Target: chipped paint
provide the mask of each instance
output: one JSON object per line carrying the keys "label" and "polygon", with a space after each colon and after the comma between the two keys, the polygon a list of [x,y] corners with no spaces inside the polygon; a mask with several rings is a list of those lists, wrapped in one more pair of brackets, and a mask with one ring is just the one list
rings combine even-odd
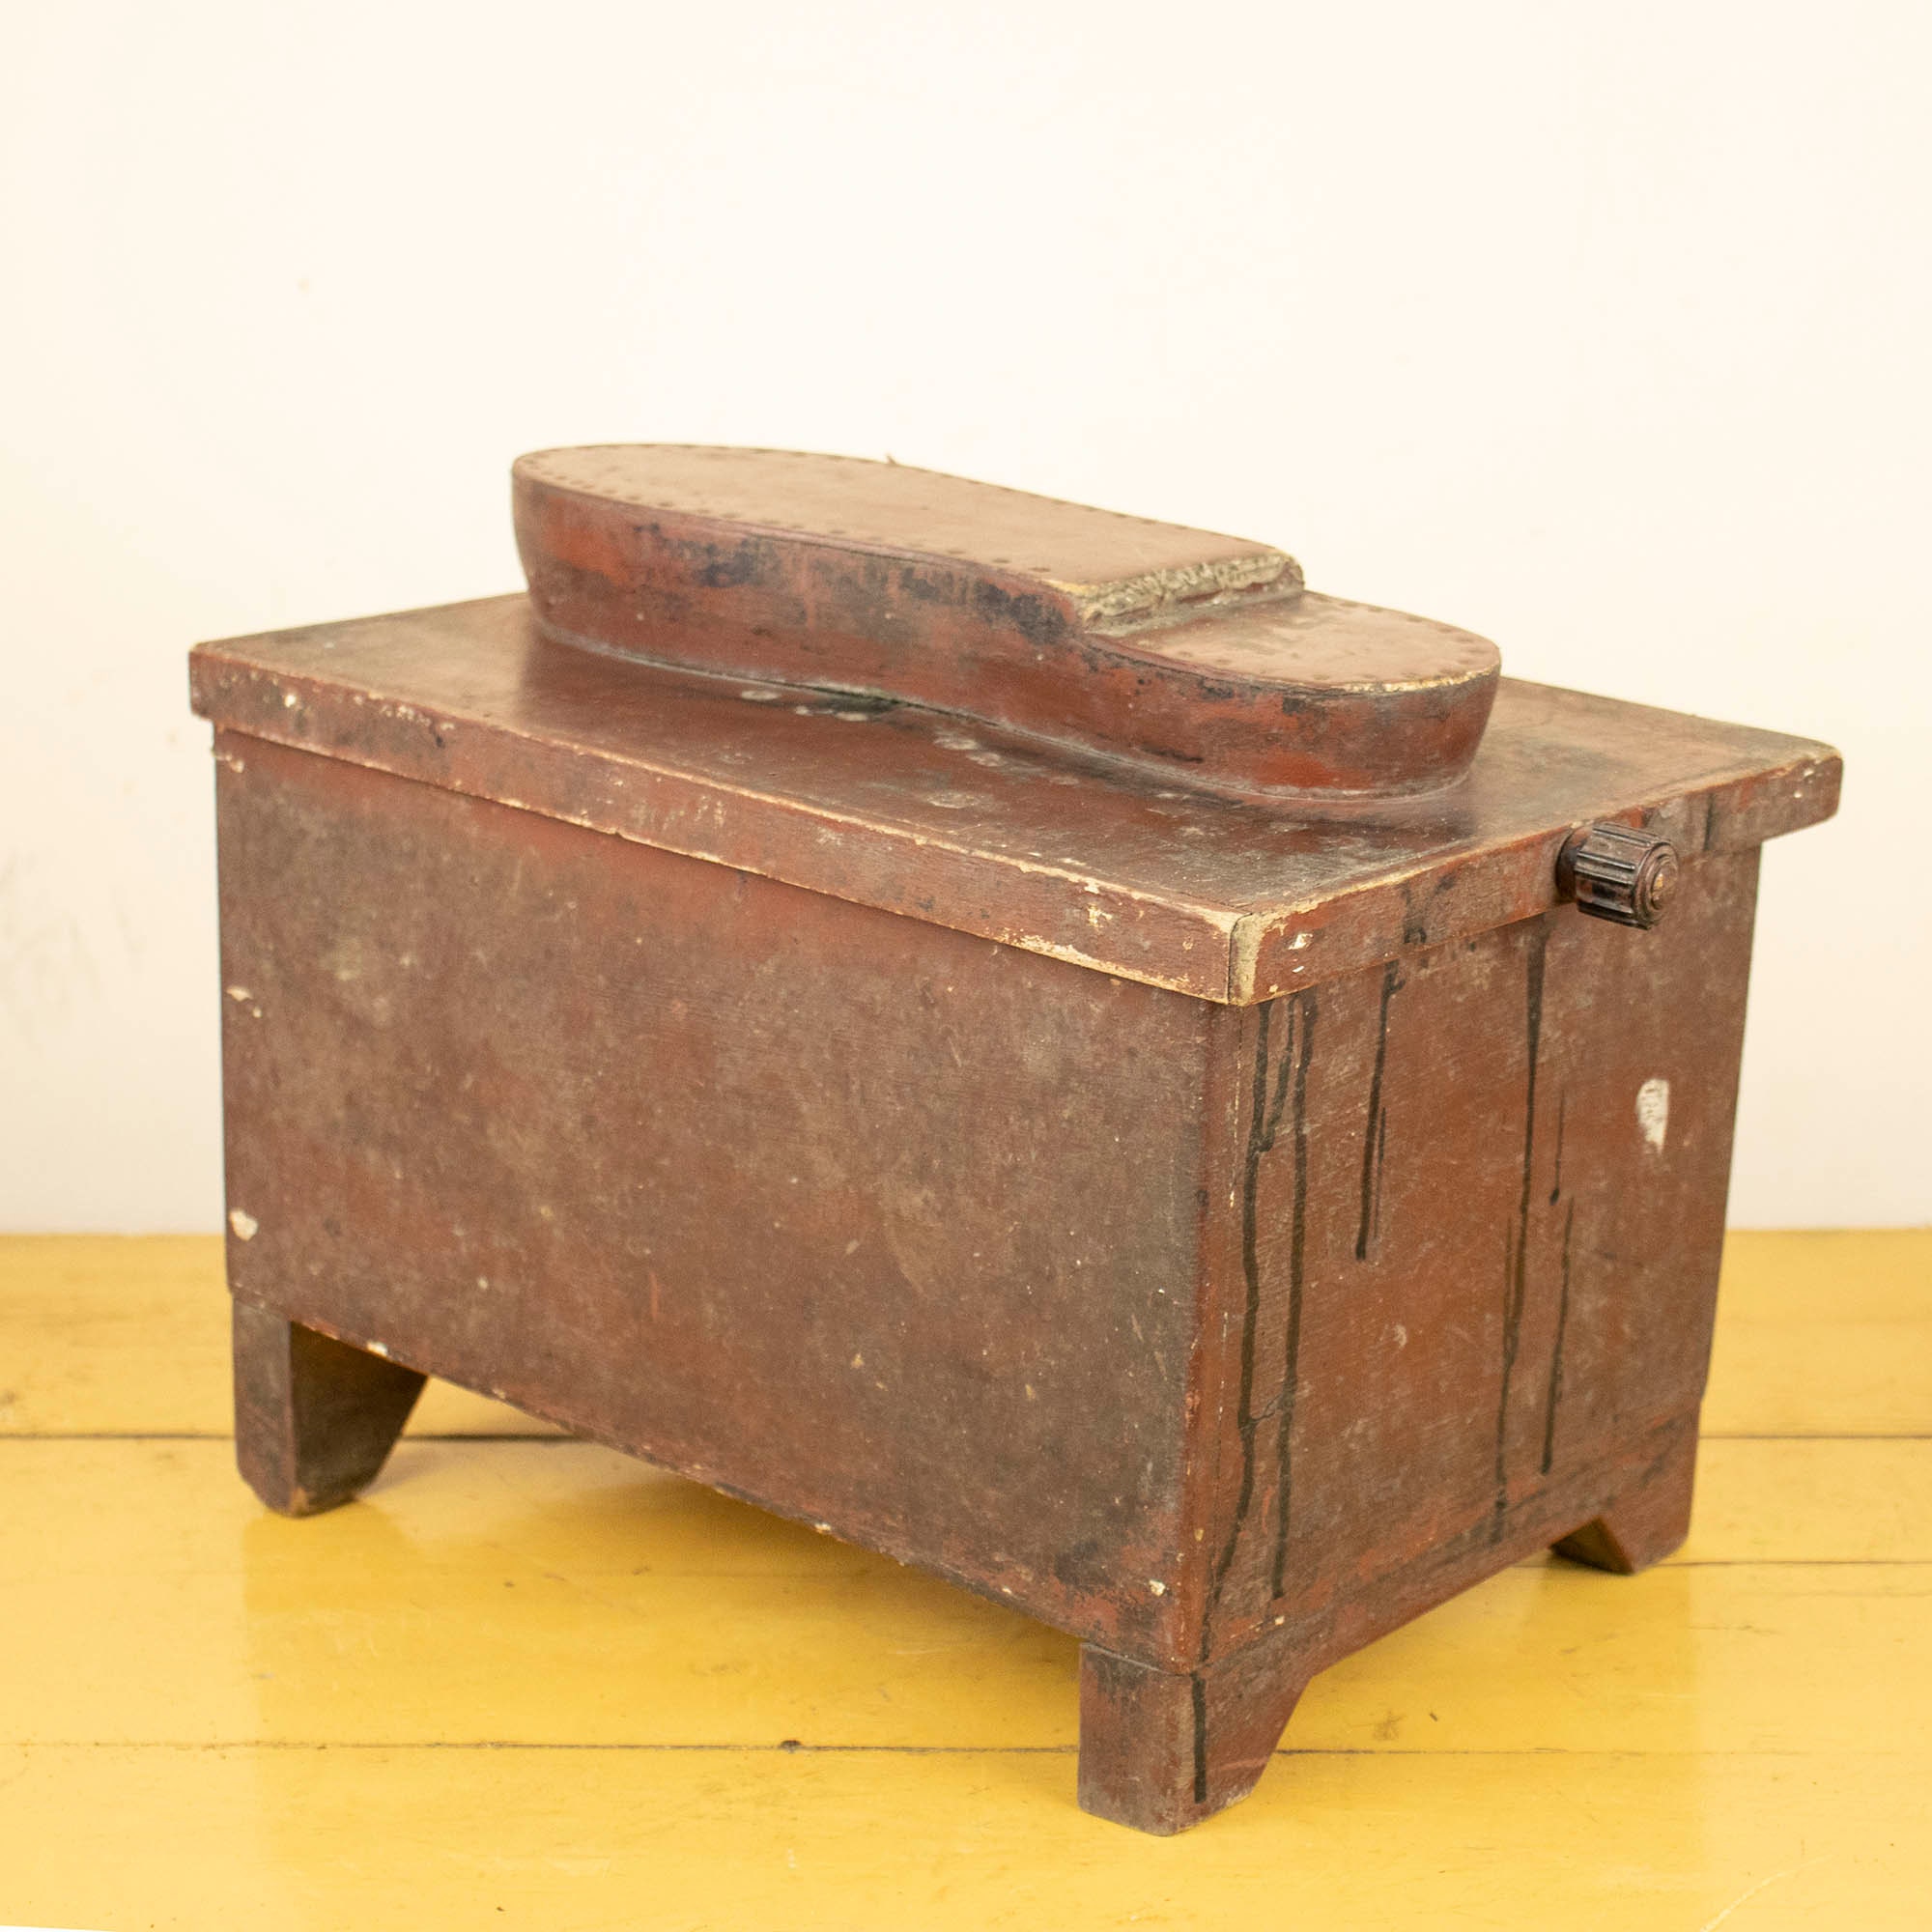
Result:
{"label": "chipped paint", "polygon": [[1635,1109],[1636,1119],[1644,1139],[1655,1151],[1661,1154],[1664,1149],[1668,1123],[1670,1091],[1668,1079],[1655,1076],[1643,1082],[1636,1094]]}
{"label": "chipped paint", "polygon": [[1104,633],[1134,628],[1179,609],[1187,615],[1201,614],[1203,606],[1272,587],[1277,595],[1297,595],[1304,584],[1300,567],[1292,556],[1271,549],[1245,554],[1167,567],[1103,582],[1066,581],[1043,576],[1041,580],[1069,599],[1083,621]]}
{"label": "chipped paint", "polygon": [[1266,928],[1266,922],[1260,915],[1244,914],[1236,920],[1230,931],[1230,959],[1227,997],[1231,1004],[1245,1004],[1252,998],[1256,968],[1262,940]]}
{"label": "chipped paint", "polygon": [[237,1208],[230,1211],[227,1218],[230,1226],[237,1238],[244,1242],[251,1240],[259,1230],[260,1223],[244,1210]]}

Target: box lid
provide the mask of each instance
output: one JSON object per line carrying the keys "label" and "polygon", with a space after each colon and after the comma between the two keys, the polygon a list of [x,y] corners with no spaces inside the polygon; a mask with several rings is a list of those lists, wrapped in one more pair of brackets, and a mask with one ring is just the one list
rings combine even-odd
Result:
{"label": "box lid", "polygon": [[1418,797],[1295,799],[1191,785],[1153,765],[903,702],[673,668],[579,647],[545,635],[529,598],[517,595],[201,645],[191,659],[194,704],[222,732],[217,755],[245,761],[250,736],[364,765],[1216,1002],[1244,1005],[1381,959],[1534,915],[1557,902],[1556,855],[1575,827],[1612,817],[1668,835],[1689,863],[1829,817],[1837,801],[1839,760],[1823,745],[1518,680],[1494,683],[1492,713],[1461,781]]}

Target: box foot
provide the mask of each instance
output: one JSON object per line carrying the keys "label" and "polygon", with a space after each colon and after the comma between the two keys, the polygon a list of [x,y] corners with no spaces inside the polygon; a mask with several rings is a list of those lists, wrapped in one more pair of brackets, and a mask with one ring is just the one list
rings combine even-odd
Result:
{"label": "box foot", "polygon": [[245,1480],[268,1507],[292,1517],[320,1513],[351,1500],[376,1477],[405,1424],[426,1379],[423,1375],[250,1305],[237,1301],[233,1311],[237,1462]]}
{"label": "box foot", "polygon": [[1550,1546],[1557,1554],[1577,1562],[1624,1575],[1636,1574],[1674,1552],[1687,1538],[1690,1518],[1697,1439],[1694,1420],[1678,1434],[1633,1484],[1588,1523]]}
{"label": "box foot", "polygon": [[1081,1652],[1079,1803],[1090,1813],[1150,1833],[1168,1835],[1189,1828],[1249,1794],[1264,1769],[1305,1685],[1305,1677],[1261,1676],[1251,1667],[1217,1666],[1186,1673],[1166,1672],[1114,1655],[1090,1643]]}

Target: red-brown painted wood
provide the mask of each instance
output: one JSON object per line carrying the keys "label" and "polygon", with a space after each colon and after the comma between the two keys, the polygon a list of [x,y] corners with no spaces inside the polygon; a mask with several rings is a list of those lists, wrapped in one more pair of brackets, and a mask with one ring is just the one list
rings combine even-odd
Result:
{"label": "red-brown painted wood", "polygon": [[1049,741],[1131,760],[1193,785],[1279,794],[1399,795],[1443,789],[1468,769],[1493,697],[1500,658],[1489,641],[1430,620],[1305,592],[1295,560],[1268,546],[1111,513],[894,464],[766,450],[642,444],[556,449],[523,457],[513,470],[517,534],[538,623],[549,636],[662,664],[928,706]]}
{"label": "red-brown painted wood", "polygon": [[[1420,1544],[1372,1588],[1335,1597],[1315,1612],[1272,1620],[1249,1641],[1183,1670],[1159,1670],[1114,1656],[1090,1642],[1082,1650],[1079,1795],[1084,1809],[1159,1836],[1185,1830],[1247,1795],[1264,1770],[1311,1676],[1457,1593],[1548,1546],[1577,1560],[1629,1575],[1671,1552],[1688,1525],[1696,1443],[1694,1410],[1647,1431],[1608,1460],[1570,1469],[1520,1497],[1498,1520]],[[1588,1516],[1584,1528],[1552,1542],[1559,1525]],[[1632,1539],[1621,1546],[1604,1541],[1611,1522]]]}
{"label": "red-brown painted wood", "polygon": [[1692,1431],[1677,1436],[1634,1484],[1619,1492],[1606,1508],[1588,1522],[1551,1546],[1557,1553],[1573,1561],[1626,1576],[1634,1575],[1677,1551],[1689,1534],[1693,1494],[1696,1440]]}
{"label": "red-brown painted wood", "polygon": [[426,1378],[423,1375],[238,1299],[233,1308],[237,1456],[242,1474],[264,1502],[279,1513],[297,1517],[317,1514],[350,1501],[375,1478],[408,1419]]}
{"label": "red-brown painted wood", "polygon": [[[1684,1535],[1710,1344],[1761,840],[1831,810],[1838,763],[1826,747],[1509,682],[1467,781],[1443,798],[1331,810],[1231,799],[921,710],[750,690],[544,639],[517,598],[203,647],[195,701],[217,723],[225,1087],[241,1460],[266,1501],[298,1512],[343,1501],[377,1471],[425,1372],[448,1378],[1011,1604],[1082,1640],[1082,1803],[1152,1833],[1193,1825],[1251,1786],[1313,1674],[1442,1599],[1545,1545],[1610,1570],[1655,1562]],[[1654,930],[1610,925],[1560,901],[1554,866],[1576,826],[1603,818],[1669,838],[1680,867]]]}
{"label": "red-brown painted wood", "polygon": [[1556,861],[1573,828],[1602,818],[1636,820],[1673,838],[1685,857],[1745,849],[1832,814],[1841,765],[1826,745],[1505,678],[1476,761],[1463,784],[1438,798],[1340,808],[1232,801],[907,706],[855,711],[847,701],[730,685],[546,642],[518,596],[231,640],[198,648],[191,664],[196,707],[233,730],[558,819],[1213,1001],[1246,1005],[1405,952],[1538,915],[1559,902]]}

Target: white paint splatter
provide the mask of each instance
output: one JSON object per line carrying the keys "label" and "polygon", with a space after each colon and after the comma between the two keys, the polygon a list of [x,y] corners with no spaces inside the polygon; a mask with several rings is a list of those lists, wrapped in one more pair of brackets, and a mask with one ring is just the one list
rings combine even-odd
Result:
{"label": "white paint splatter", "polygon": [[1644,1138],[1655,1151],[1662,1153],[1667,1133],[1670,1091],[1668,1081],[1661,1077],[1652,1077],[1644,1082],[1638,1091],[1635,1103],[1636,1119]]}
{"label": "white paint splatter", "polygon": [[226,990],[228,997],[240,1003],[246,1003],[252,1000],[252,993],[247,987],[241,985],[230,985]]}
{"label": "white paint splatter", "polygon": [[238,1208],[230,1211],[228,1221],[237,1238],[244,1242],[252,1239],[259,1228],[259,1222],[243,1210]]}
{"label": "white paint splatter", "polygon": [[1165,1595],[1167,1586],[1164,1582],[1157,1579],[1148,1579],[1148,1586],[1151,1592],[1157,1597]]}

